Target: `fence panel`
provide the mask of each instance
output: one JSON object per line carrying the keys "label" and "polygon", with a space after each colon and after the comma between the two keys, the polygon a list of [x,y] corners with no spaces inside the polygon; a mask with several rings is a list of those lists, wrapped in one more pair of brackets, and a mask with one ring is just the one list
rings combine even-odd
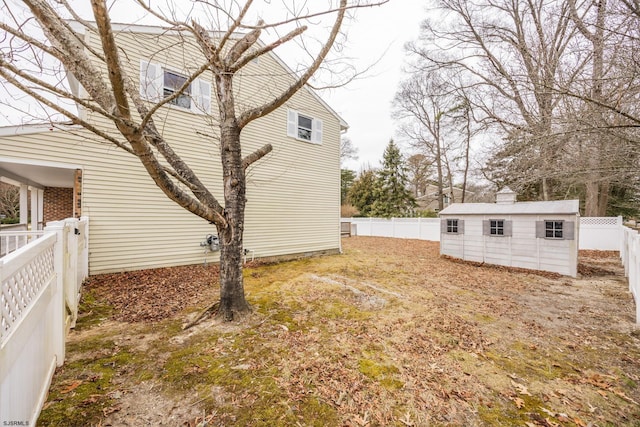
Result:
{"label": "fence panel", "polygon": [[2,324],[0,334],[0,422],[4,425],[34,425],[46,396],[56,364],[61,364],[64,356],[63,296],[60,266],[55,259],[55,254],[59,240],[57,234],[50,234],[0,259],[0,271]]}
{"label": "fence panel", "polygon": [[640,325],[640,234],[636,231],[627,227],[623,227],[623,236],[620,254],[625,270],[625,275],[628,279],[629,285],[629,290],[632,294],[634,298],[636,306],[636,323]]}
{"label": "fence panel", "polygon": [[14,229],[10,231],[6,231],[3,227],[4,231],[0,231],[0,257],[4,256],[26,245],[43,234],[43,231],[28,231],[20,229]]}
{"label": "fence panel", "polygon": [[604,250],[610,250],[619,251],[622,238],[622,217],[580,217],[579,244],[579,249]]}

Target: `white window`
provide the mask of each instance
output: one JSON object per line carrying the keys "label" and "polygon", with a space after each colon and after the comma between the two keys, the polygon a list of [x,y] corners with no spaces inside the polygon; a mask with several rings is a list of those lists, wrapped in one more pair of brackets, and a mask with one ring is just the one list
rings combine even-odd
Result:
{"label": "white window", "polygon": [[[158,64],[145,61],[141,61],[140,66],[140,94],[142,98],[154,102],[158,102],[164,98],[171,96],[186,82],[187,76],[177,72],[165,68]],[[203,79],[197,78],[179,95],[168,103],[199,114],[206,114],[211,112],[211,84]]]}
{"label": "white window", "polygon": [[563,237],[563,227],[564,221],[545,221],[545,238],[549,238],[562,239]]}
{"label": "white window", "polygon": [[447,219],[447,233],[458,233],[458,220],[456,219]]}
{"label": "white window", "polygon": [[323,121],[293,110],[288,110],[287,121],[287,135],[294,138],[301,140],[319,144],[322,143],[322,137],[323,125]]}

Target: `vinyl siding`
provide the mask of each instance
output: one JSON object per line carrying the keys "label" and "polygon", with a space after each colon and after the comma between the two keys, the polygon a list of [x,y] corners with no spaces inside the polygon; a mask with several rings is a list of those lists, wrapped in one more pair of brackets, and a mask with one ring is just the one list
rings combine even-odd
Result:
{"label": "vinyl siding", "polygon": [[[199,244],[207,234],[215,233],[215,227],[183,209],[167,198],[151,179],[137,158],[83,131],[76,135],[59,131],[0,137],[0,150],[2,157],[79,164],[83,167],[82,212],[90,217],[90,274],[165,266],[192,264],[205,261],[205,252]],[[304,88],[284,106],[247,126],[241,134],[243,156],[269,142],[274,150],[247,170],[247,204],[244,239],[246,248],[255,251],[255,257],[265,257],[338,250],[340,245],[339,223],[340,183],[339,149],[340,120]],[[217,129],[206,117],[169,106],[161,109],[155,117],[156,126],[173,148],[208,187],[223,205],[219,147],[215,140]],[[128,62],[123,58],[125,71],[138,79],[140,59],[173,65],[172,69],[182,71],[183,67],[174,61],[183,58],[186,64],[196,64],[200,56],[195,46],[185,46],[176,37],[120,34],[116,37],[127,52]],[[238,105],[257,105],[290,83],[292,79],[273,57],[262,57],[258,64],[248,64],[242,83],[235,83]],[[286,111],[288,107],[323,120],[323,144],[312,144],[286,136]],[[101,117],[87,115],[92,122],[114,135],[119,135],[111,124]],[[217,261],[218,252],[206,254],[207,261]],[[248,77],[252,73],[273,77]],[[88,36],[89,42],[96,43],[95,37]],[[211,109],[216,114],[215,98]],[[201,78],[211,79],[206,73]]]}

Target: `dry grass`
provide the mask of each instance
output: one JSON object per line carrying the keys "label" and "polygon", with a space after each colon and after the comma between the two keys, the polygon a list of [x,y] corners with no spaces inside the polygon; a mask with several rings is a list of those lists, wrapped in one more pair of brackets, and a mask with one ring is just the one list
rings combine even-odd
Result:
{"label": "dry grass", "polygon": [[[56,375],[40,425],[195,425],[316,426],[512,426],[640,426],[640,335],[633,319],[633,302],[614,254],[583,253],[581,259],[582,278],[575,279],[460,263],[438,257],[438,243],[410,240],[354,237],[343,239],[344,255],[251,267],[245,271],[245,288],[255,313],[239,324],[207,323],[183,333],[179,326],[213,299],[216,290],[204,291],[190,282],[183,298],[195,304],[183,311],[174,301],[174,291],[164,304],[161,292],[142,292],[138,276],[134,292],[151,294],[148,310],[169,305],[163,319],[141,315],[147,309],[132,304],[123,283],[117,298],[113,295],[122,277],[94,278],[80,328],[69,337],[69,361]],[[160,273],[146,275],[148,287],[168,286],[168,279]],[[128,323],[112,319],[127,319],[126,310],[132,310]]]}

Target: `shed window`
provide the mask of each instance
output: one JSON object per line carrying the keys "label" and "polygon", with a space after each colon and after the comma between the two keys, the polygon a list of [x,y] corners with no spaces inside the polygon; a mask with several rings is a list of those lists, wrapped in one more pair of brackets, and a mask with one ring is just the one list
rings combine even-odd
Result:
{"label": "shed window", "polygon": [[557,220],[536,221],[536,237],[541,238],[563,240],[575,240],[575,222],[571,221]]}
{"label": "shed window", "polygon": [[504,220],[490,220],[490,235],[504,235]]}
{"label": "shed window", "polygon": [[458,219],[447,219],[447,233],[458,233]]}
{"label": "shed window", "polygon": [[489,220],[483,220],[483,235],[487,236],[502,237],[511,237],[513,228],[511,220],[499,219],[491,219]]}
{"label": "shed window", "polygon": [[563,227],[564,221],[545,221],[545,238],[552,238],[563,239]]}

